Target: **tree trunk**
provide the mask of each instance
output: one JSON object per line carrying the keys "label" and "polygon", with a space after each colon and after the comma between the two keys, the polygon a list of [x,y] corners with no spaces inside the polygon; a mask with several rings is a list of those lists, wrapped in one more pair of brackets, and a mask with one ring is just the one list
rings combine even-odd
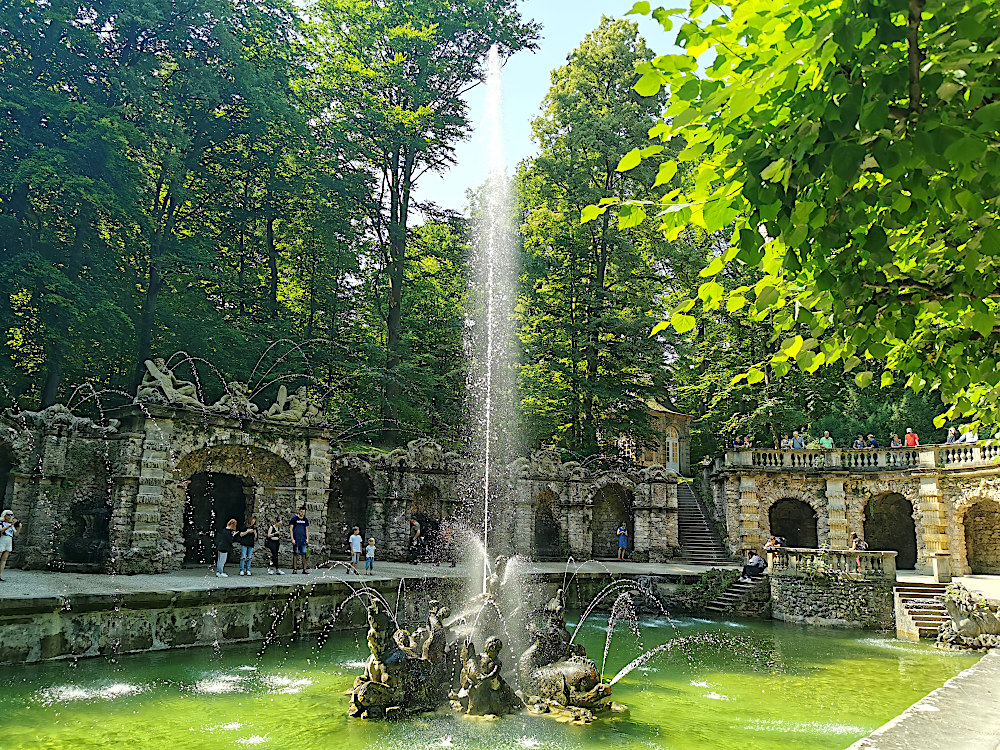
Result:
{"label": "tree trunk", "polygon": [[605,283],[609,251],[607,238],[609,215],[605,214],[602,220],[601,232],[595,260],[595,275],[588,305],[585,365],[588,385],[585,395],[584,404],[586,428],[584,441],[589,451],[598,452],[600,448],[597,438],[597,422],[595,406],[594,392],[599,374],[600,339],[603,313]]}
{"label": "tree trunk", "polygon": [[[54,338],[48,353],[46,379],[42,390],[41,407],[45,408],[56,403],[63,372],[69,336],[69,315],[67,311],[60,311],[55,314],[51,323],[49,334]],[[75,286],[68,298],[70,302],[75,301],[76,293],[75,284],[83,268],[85,252],[93,229],[94,209],[90,203],[84,203],[78,212],[75,223],[75,234],[64,275]]]}
{"label": "tree trunk", "polygon": [[146,295],[143,304],[139,326],[138,337],[136,370],[133,379],[133,391],[137,391],[145,372],[145,361],[152,356],[152,337],[155,324],[158,296],[162,286],[162,272],[160,267],[166,244],[173,235],[174,221],[174,200],[172,196],[167,198],[161,225],[151,242]]}
{"label": "tree trunk", "polygon": [[272,321],[277,315],[278,308],[277,301],[278,277],[277,258],[277,253],[274,240],[274,225],[275,219],[273,208],[269,208],[266,220],[265,230],[266,248],[268,256],[269,280],[268,298],[269,310],[272,315]]}
{"label": "tree trunk", "polygon": [[393,157],[393,174],[399,174],[400,180],[390,186],[389,261],[390,294],[387,318],[387,353],[382,440],[388,443],[397,431],[398,413],[398,402],[401,392],[397,372],[401,359],[400,349],[402,334],[402,302],[405,267],[407,220],[414,155],[413,150],[409,149],[403,154],[403,165],[399,166],[399,151]]}

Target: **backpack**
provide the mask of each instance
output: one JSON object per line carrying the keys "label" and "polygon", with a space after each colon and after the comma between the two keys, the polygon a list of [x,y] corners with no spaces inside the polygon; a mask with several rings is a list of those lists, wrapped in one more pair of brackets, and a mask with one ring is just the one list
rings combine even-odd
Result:
{"label": "backpack", "polygon": [[869,549],[869,546],[867,542],[863,540],[860,540],[857,546],[857,551],[865,551]]}

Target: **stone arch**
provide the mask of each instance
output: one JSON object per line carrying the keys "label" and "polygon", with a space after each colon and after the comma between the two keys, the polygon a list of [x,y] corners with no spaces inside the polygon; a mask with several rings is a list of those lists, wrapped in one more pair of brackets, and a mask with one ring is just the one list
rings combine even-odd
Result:
{"label": "stone arch", "polygon": [[1000,574],[1000,502],[993,499],[978,498],[969,505],[964,514],[963,521],[967,561],[972,574]]}
{"label": "stone arch", "polygon": [[326,547],[330,552],[347,557],[347,541],[354,525],[359,526],[364,537],[374,536],[370,527],[371,500],[374,493],[374,487],[370,474],[357,468],[345,467],[336,470],[333,474],[328,499],[326,517]]}
{"label": "stone arch", "polygon": [[774,536],[781,536],[785,538],[787,546],[802,548],[818,548],[819,544],[818,523],[818,515],[815,509],[806,501],[794,498],[781,498],[771,505],[768,511],[768,517],[770,534]]}
{"label": "stone arch", "polygon": [[236,518],[239,525],[252,515],[257,516],[259,525],[273,518],[281,522],[290,517],[297,505],[295,473],[288,461],[272,452],[255,446],[223,444],[202,448],[188,453],[178,461],[173,471],[176,480],[168,495],[169,509],[164,515],[182,531],[179,540],[185,561],[200,563],[211,559],[216,531],[224,527],[229,518]]}
{"label": "stone arch", "polygon": [[864,507],[862,535],[871,550],[897,551],[896,567],[902,570],[911,570],[916,567],[918,556],[918,547],[914,507],[911,501],[898,492],[889,492],[870,498]]}
{"label": "stone arch", "polygon": [[617,528],[623,521],[627,524],[630,536],[629,546],[631,550],[635,535],[634,510],[634,495],[631,481],[628,485],[612,480],[606,480],[596,483],[597,487],[591,496],[591,508],[592,554],[593,558],[606,557],[616,557],[618,546]]}
{"label": "stone arch", "polygon": [[557,512],[558,495],[552,489],[544,489],[535,497],[533,511],[533,530],[532,537],[535,556],[541,559],[559,558],[564,557],[561,540],[561,529]]}

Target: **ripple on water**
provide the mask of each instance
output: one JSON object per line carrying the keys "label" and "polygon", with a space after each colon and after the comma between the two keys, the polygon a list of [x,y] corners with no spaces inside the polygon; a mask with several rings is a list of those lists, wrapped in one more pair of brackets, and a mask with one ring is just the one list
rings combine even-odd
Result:
{"label": "ripple on water", "polygon": [[847,724],[828,722],[820,722],[814,721],[800,722],[777,719],[775,720],[758,720],[748,723],[746,728],[753,731],[763,731],[793,733],[803,733],[829,735],[864,735],[871,731],[869,728]]}
{"label": "ripple on water", "polygon": [[193,687],[194,692],[201,694],[221,694],[239,692],[244,690],[246,681],[244,677],[233,675],[218,675],[212,677],[200,680]]}
{"label": "ripple on water", "polygon": [[268,736],[254,735],[237,740],[239,744],[251,746],[254,745],[259,745],[268,741]]}
{"label": "ripple on water", "polygon": [[709,691],[711,692],[705,693],[703,697],[714,700],[728,701],[731,700],[728,696],[723,695],[713,691]]}
{"label": "ripple on water", "polygon": [[38,699],[44,703],[49,704],[64,702],[96,700],[111,700],[136,695],[146,690],[147,686],[128,683],[110,683],[112,684],[94,686],[68,685],[55,686],[41,690],[38,694]]}

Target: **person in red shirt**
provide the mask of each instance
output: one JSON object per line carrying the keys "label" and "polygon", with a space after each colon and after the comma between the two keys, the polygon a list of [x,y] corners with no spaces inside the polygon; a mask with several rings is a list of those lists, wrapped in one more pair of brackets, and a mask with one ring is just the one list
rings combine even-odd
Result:
{"label": "person in red shirt", "polygon": [[913,432],[912,428],[907,428],[906,433],[904,437],[904,443],[906,447],[915,447],[919,445],[919,438],[917,434]]}

